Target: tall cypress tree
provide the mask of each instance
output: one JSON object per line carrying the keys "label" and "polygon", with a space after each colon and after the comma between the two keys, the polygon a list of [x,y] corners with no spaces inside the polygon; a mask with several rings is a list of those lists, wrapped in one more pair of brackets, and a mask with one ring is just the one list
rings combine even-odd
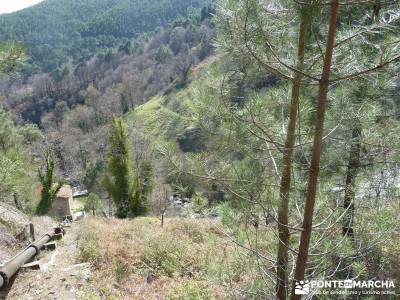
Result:
{"label": "tall cypress tree", "polygon": [[43,215],[47,214],[50,209],[52,204],[55,199],[58,192],[63,185],[63,181],[62,179],[55,183],[55,161],[52,153],[50,149],[47,149],[45,153],[45,160],[44,171],[43,169],[38,172],[39,179],[42,185],[41,198],[39,203],[36,209],[36,213],[39,215]]}
{"label": "tall cypress tree", "polygon": [[132,163],[130,155],[130,149],[128,137],[125,124],[121,118],[113,117],[110,127],[110,150],[108,154],[107,169],[107,173],[104,179],[104,185],[117,208],[117,216],[124,218],[130,215],[136,216],[144,214],[146,211],[146,206],[141,195],[137,177],[132,167]]}

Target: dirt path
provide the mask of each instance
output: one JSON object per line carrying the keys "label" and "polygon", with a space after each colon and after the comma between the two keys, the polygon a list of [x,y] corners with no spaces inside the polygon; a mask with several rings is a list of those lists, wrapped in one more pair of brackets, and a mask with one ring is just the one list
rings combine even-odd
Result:
{"label": "dirt path", "polygon": [[58,242],[56,250],[52,251],[43,251],[39,256],[40,270],[22,270],[16,277],[12,286],[1,299],[29,300],[30,299],[60,299],[64,300],[73,299],[79,299],[83,297],[85,291],[91,290],[90,278],[91,276],[90,265],[86,263],[79,263],[78,256],[78,240],[79,223],[72,223],[72,227],[66,229],[66,234],[61,241]]}

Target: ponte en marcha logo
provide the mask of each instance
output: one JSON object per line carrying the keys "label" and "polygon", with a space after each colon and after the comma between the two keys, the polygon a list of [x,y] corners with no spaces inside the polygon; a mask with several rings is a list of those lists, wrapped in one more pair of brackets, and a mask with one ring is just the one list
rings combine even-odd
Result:
{"label": "ponte en marcha logo", "polygon": [[298,295],[319,294],[388,294],[395,294],[395,285],[394,281],[390,280],[305,280],[303,281],[297,281],[295,285],[295,294]]}

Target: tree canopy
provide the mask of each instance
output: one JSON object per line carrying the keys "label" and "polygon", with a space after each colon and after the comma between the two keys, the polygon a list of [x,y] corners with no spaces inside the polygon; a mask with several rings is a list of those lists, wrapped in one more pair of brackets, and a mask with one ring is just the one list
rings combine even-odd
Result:
{"label": "tree canopy", "polygon": [[126,44],[126,39],[135,39],[141,35],[152,32],[161,27],[187,16],[194,9],[199,10],[209,4],[211,0],[153,0],[149,1],[139,0],[87,0],[83,1],[77,0],[48,0],[34,6],[14,13],[0,15],[0,41],[17,41],[26,45],[28,54],[31,58],[30,64],[25,67],[25,73],[32,73],[39,70],[52,71],[58,68],[70,58],[77,60],[86,59],[97,52],[115,47],[121,44]]}

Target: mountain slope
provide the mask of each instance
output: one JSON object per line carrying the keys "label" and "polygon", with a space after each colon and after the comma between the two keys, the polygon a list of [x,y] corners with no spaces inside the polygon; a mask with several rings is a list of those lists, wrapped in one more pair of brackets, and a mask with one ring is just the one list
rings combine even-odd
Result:
{"label": "mountain slope", "polygon": [[36,66],[25,72],[31,73],[38,70],[51,71],[57,68],[70,57],[77,59],[82,58],[86,59],[92,54],[102,49],[112,48],[124,42],[123,38],[128,39],[135,38],[142,34],[151,32],[159,26],[165,25],[187,14],[193,8],[199,9],[209,4],[211,0],[153,0],[149,1],[138,0],[47,0],[39,4],[11,14],[0,15],[0,41],[16,40],[26,44],[31,58],[31,65]]}
{"label": "mountain slope", "polygon": [[176,0],[149,0],[147,1],[137,0],[135,1],[121,1],[111,9],[103,13],[99,14],[84,26],[81,30],[82,36],[89,36],[110,35],[116,37],[123,37],[130,38],[134,37],[139,33],[152,31],[156,28],[164,25],[182,16],[186,16],[194,8],[202,7],[212,2],[205,0],[192,0],[188,1]]}

